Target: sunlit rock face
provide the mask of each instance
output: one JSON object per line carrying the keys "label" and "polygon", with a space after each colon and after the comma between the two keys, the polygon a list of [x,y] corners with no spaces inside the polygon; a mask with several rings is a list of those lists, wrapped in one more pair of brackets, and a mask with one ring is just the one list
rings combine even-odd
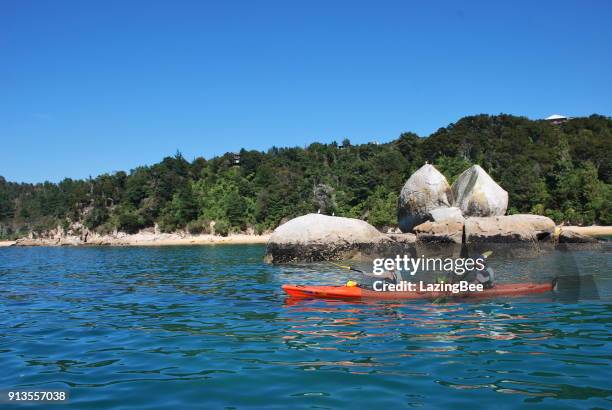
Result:
{"label": "sunlit rock face", "polygon": [[308,214],[290,220],[276,228],[269,240],[266,252],[266,261],[274,263],[280,263],[300,261],[315,261],[348,259],[359,253],[375,253],[381,246],[394,241],[386,235],[380,232],[374,227],[363,220],[319,214]]}
{"label": "sunlit rock face", "polygon": [[555,222],[551,219],[545,216],[528,214],[516,214],[507,216],[511,220],[530,225],[534,231],[539,241],[553,241],[556,227]]}
{"label": "sunlit rock face", "polygon": [[454,206],[460,208],[464,216],[468,217],[473,216],[477,217],[496,216],[500,216],[505,214],[508,206],[508,193],[502,188],[478,165],[473,165],[459,176],[452,186],[452,190],[454,201]]}
{"label": "sunlit rock face", "polygon": [[402,189],[399,200],[398,209],[398,221],[400,229],[404,232],[411,232],[414,227],[430,219],[432,211],[438,208],[450,207],[453,201],[453,196],[450,185],[444,176],[432,165],[426,164],[410,176]]}

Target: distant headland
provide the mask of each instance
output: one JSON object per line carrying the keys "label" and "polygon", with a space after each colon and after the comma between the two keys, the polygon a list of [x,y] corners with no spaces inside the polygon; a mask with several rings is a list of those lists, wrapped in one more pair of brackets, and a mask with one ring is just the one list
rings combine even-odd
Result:
{"label": "distant headland", "polygon": [[[0,176],[0,240],[32,244],[128,244],[136,242],[147,244],[233,242],[263,242],[272,230],[290,219],[310,213],[340,216],[363,220],[382,232],[410,231],[429,219],[410,220],[404,211],[412,206],[402,194],[406,180],[425,164],[431,165],[452,186],[468,168],[474,171],[463,180],[463,193],[478,178],[485,181],[489,178],[506,193],[505,208],[493,215],[531,214],[549,218],[557,225],[612,225],[612,119],[601,115],[557,121],[535,120],[503,114],[467,116],[423,138],[407,132],[390,142],[353,145],[349,140],[328,144],[313,143],[306,147],[271,148],[266,152],[244,150],[209,159],[199,158],[189,162],[179,153],[156,164],[82,180],[66,179],[56,184],[47,182],[35,184],[9,182]],[[485,202],[493,208],[500,206],[495,195]],[[461,208],[461,198],[454,198],[457,206]]]}

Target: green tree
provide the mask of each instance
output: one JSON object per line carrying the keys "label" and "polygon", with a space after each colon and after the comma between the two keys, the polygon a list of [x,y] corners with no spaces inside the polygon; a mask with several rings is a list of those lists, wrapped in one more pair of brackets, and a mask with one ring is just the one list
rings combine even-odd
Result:
{"label": "green tree", "polygon": [[231,226],[243,229],[246,224],[246,219],[247,203],[245,199],[236,191],[231,191],[225,198],[225,204],[226,214],[227,220]]}
{"label": "green tree", "polygon": [[397,223],[397,208],[398,194],[392,192],[388,192],[384,187],[378,187],[375,191],[369,201],[369,205],[370,209],[369,213],[368,222],[378,228],[395,226]]}
{"label": "green tree", "polygon": [[117,222],[117,228],[121,231],[132,234],[137,232],[144,227],[143,221],[135,210],[124,210],[118,215]]}

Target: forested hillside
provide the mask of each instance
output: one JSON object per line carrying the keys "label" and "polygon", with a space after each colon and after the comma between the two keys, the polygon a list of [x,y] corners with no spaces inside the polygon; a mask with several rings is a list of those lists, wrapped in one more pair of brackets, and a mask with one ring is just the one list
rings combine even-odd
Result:
{"label": "forested hillside", "polygon": [[238,155],[228,154],[210,159],[198,158],[190,163],[179,153],[151,166],[142,166],[127,173],[122,171],[86,180],[66,179],[57,184],[47,182],[37,184],[11,183],[0,177],[0,238],[12,238],[25,235],[30,231],[42,232],[59,225],[66,226],[77,221],[98,232],[124,231],[130,233],[157,224],[162,231],[186,229],[193,233],[210,231],[211,221],[215,221],[214,232],[222,234],[250,229],[260,232],[274,228],[284,219],[320,210],[325,213],[366,219],[377,227],[396,225],[396,203],[401,187],[410,174],[427,161],[432,163],[452,181],[471,164],[480,164],[509,194],[509,213],[529,212],[551,216],[557,223],[588,224],[612,224],[612,119],[598,115],[574,119],[559,125],[507,115],[492,116],[480,115],[466,117],[424,138],[408,132],[390,143],[353,145],[346,139],[341,145],[314,143],[305,148],[272,148],[265,152],[242,150]]}

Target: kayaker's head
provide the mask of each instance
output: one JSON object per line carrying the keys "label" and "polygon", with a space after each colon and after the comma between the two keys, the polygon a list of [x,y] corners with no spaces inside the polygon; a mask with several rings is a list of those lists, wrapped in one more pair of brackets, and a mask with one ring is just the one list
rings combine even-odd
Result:
{"label": "kayaker's head", "polygon": [[489,250],[482,253],[477,259],[481,259],[483,260],[483,264],[486,266],[487,259],[493,254],[493,252]]}
{"label": "kayaker's head", "polygon": [[483,260],[484,269],[478,270],[475,279],[476,282],[483,284],[485,288],[490,288],[494,286],[494,278],[495,276],[493,270],[487,266],[487,259],[492,255],[493,251],[486,251],[481,254],[478,258]]}

